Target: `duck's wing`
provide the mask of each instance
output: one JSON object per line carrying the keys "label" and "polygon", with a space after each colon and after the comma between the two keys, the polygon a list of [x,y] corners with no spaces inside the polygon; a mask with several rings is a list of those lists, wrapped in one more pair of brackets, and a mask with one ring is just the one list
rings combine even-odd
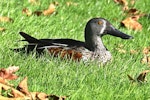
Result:
{"label": "duck's wing", "polygon": [[80,47],[85,47],[85,43],[83,42],[71,39],[37,39],[23,32],[18,33],[23,37],[24,37],[24,40],[21,41],[26,41],[29,43],[22,48],[17,48],[12,50],[17,51],[22,51],[28,53],[31,51],[36,50],[38,54],[39,53],[44,52],[42,51],[46,48],[47,49],[56,48],[54,49],[59,48],[66,49],[71,48],[69,49]]}

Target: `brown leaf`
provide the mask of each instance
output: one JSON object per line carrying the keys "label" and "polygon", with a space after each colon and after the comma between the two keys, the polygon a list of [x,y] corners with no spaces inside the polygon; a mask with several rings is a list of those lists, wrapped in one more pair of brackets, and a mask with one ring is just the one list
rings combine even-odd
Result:
{"label": "brown leaf", "polygon": [[133,82],[135,82],[135,79],[133,78],[129,75],[127,75],[129,80]]}
{"label": "brown leaf", "polygon": [[146,70],[142,72],[141,72],[139,76],[137,77],[137,81],[140,82],[144,82],[145,80],[145,78],[148,72],[149,74],[150,70]]}
{"label": "brown leaf", "polygon": [[145,64],[149,64],[150,66],[150,57],[147,55],[143,55],[145,56],[141,59],[141,63]]}
{"label": "brown leaf", "polygon": [[43,11],[43,13],[46,17],[46,15],[50,15],[55,12],[55,8],[56,8],[54,4],[52,3],[50,4],[48,9]]}
{"label": "brown leaf", "polygon": [[19,67],[17,66],[11,66],[6,69],[9,73],[13,73],[19,70]]}
{"label": "brown leaf", "polygon": [[55,1],[52,3],[56,6],[58,6],[60,4],[56,1]]}
{"label": "brown leaf", "polygon": [[42,11],[34,11],[33,14],[38,16],[42,15]]}
{"label": "brown leaf", "polygon": [[123,5],[128,5],[128,2],[125,0],[114,0],[115,3]]}
{"label": "brown leaf", "polygon": [[0,77],[2,77],[4,79],[13,80],[18,78],[19,77],[14,74],[13,73],[19,70],[19,67],[15,66],[11,66],[6,69],[2,68],[1,70],[0,68]]}
{"label": "brown leaf", "polygon": [[137,30],[142,30],[142,25],[138,22],[136,21],[135,17],[129,17],[127,18],[121,22],[122,25],[130,29]]}
{"label": "brown leaf", "polygon": [[118,52],[122,53],[126,53],[126,50],[120,48],[116,48],[117,51],[118,49]]}
{"label": "brown leaf", "polygon": [[24,97],[25,95],[19,91],[15,89],[10,86],[0,83],[0,86],[2,86],[2,89],[6,91],[9,90],[11,90],[13,95],[15,96],[13,97]]}
{"label": "brown leaf", "polygon": [[145,56],[141,59],[141,63],[145,64],[149,64],[150,66],[150,55],[149,57],[150,51],[150,47],[145,47],[142,52],[144,55]]}
{"label": "brown leaf", "polygon": [[45,93],[38,93],[36,96],[38,100],[46,100],[47,99],[48,100],[48,95]]}
{"label": "brown leaf", "polygon": [[52,100],[50,99],[55,100],[64,100],[68,97],[64,96],[59,96],[61,97],[54,95],[49,95],[49,99]]}
{"label": "brown leaf", "polygon": [[22,13],[28,16],[31,16],[32,14],[33,13],[26,8],[25,7],[22,11]]}
{"label": "brown leaf", "polygon": [[12,19],[8,17],[4,17],[0,16],[0,22],[12,22],[13,20]]}
{"label": "brown leaf", "polygon": [[145,47],[142,52],[144,52],[142,53],[146,55],[150,53],[150,47]]}
{"label": "brown leaf", "polygon": [[0,83],[4,84],[8,84],[7,83],[6,79],[5,79],[1,77],[0,78]]}
{"label": "brown leaf", "polygon": [[137,54],[139,52],[136,50],[130,50],[130,54]]}
{"label": "brown leaf", "polygon": [[135,15],[139,13],[139,12],[136,8],[133,8],[129,9],[127,13],[131,15]]}
{"label": "brown leaf", "polygon": [[126,53],[126,49],[125,51],[124,46],[123,44],[117,44],[116,48],[114,49],[121,53]]}
{"label": "brown leaf", "polygon": [[133,5],[135,4],[135,0],[130,0],[130,4]]}
{"label": "brown leaf", "polygon": [[19,84],[17,87],[17,89],[23,93],[23,94],[28,95],[30,94],[28,90],[27,81],[27,77],[25,77]]}
{"label": "brown leaf", "polygon": [[0,31],[5,31],[6,29],[2,27],[0,27]]}

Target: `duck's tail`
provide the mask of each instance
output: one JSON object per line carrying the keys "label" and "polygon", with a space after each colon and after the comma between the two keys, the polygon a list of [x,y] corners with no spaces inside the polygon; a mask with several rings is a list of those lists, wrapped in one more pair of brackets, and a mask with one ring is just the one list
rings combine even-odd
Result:
{"label": "duck's tail", "polygon": [[41,41],[23,32],[19,32],[19,33],[23,38],[24,36],[24,40],[20,40],[23,41],[27,41],[29,44],[23,46],[25,47],[19,48],[10,49],[16,52],[21,52],[19,51],[24,52],[29,53],[29,52],[34,50],[34,49],[39,53],[40,53],[44,50],[42,49],[38,49],[37,51],[37,47],[40,45]]}
{"label": "duck's tail", "polygon": [[21,41],[26,41],[30,44],[31,43],[39,43],[41,41],[23,32],[19,32],[19,34],[23,37],[25,38],[23,39],[26,39]]}

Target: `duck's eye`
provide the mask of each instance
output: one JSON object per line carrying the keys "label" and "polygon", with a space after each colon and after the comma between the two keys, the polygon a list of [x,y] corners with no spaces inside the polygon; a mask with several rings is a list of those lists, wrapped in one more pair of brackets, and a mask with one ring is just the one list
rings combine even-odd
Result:
{"label": "duck's eye", "polygon": [[104,23],[102,21],[98,21],[98,24],[101,25]]}

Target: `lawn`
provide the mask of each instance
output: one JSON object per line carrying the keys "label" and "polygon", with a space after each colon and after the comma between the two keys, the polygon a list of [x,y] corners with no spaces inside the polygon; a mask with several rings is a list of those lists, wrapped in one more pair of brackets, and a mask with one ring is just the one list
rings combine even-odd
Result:
{"label": "lawn", "polygon": [[[140,18],[139,22],[141,23],[143,27],[142,31],[137,31],[125,28],[120,26],[120,21],[124,19],[123,12],[120,5],[118,5],[112,0],[87,0],[72,0],[69,6],[65,3],[70,2],[70,0],[57,0],[58,5],[54,14],[47,16],[42,15],[40,16],[35,15],[27,16],[24,14],[22,14],[22,9],[27,8],[33,11],[39,11],[48,8],[49,4],[53,2],[49,0],[39,0],[40,4],[32,4],[27,0],[0,0],[0,16],[6,16],[12,18],[14,22],[0,22],[0,27],[6,28],[6,30],[0,33],[0,68],[5,68],[11,65],[19,66],[20,70],[16,74],[20,77],[16,80],[12,81],[16,86],[26,75],[28,78],[28,87],[30,91],[35,91],[44,92],[48,94],[55,94],[61,96],[69,96],[68,99],[75,100],[137,100],[145,100],[150,99],[150,74],[146,75],[148,81],[141,84],[137,83],[132,84],[128,79],[127,74],[128,74],[134,77],[138,77],[139,73],[145,70],[149,70],[150,68],[148,64],[143,64],[140,62],[143,57],[142,51],[144,47],[150,46],[150,34],[149,36],[150,28],[150,19],[145,17]],[[87,21],[94,17],[102,17],[109,20],[116,28],[134,37],[134,39],[130,40],[123,40],[119,38],[111,36],[107,36],[103,37],[104,45],[109,49],[113,56],[113,60],[104,66],[99,66],[97,63],[93,62],[86,64],[83,62],[77,62],[65,60],[58,58],[49,57],[46,53],[43,57],[37,58],[34,52],[28,55],[20,53],[16,53],[10,50],[9,48],[22,47],[25,42],[19,42],[17,41],[23,39],[18,33],[21,31],[25,32],[37,38],[70,38],[79,40],[84,41],[84,29]],[[134,7],[141,11],[150,14],[150,0],[136,0]],[[117,48],[120,48],[126,51],[125,53],[119,51]],[[129,51],[134,50],[138,53],[133,54]]]}

